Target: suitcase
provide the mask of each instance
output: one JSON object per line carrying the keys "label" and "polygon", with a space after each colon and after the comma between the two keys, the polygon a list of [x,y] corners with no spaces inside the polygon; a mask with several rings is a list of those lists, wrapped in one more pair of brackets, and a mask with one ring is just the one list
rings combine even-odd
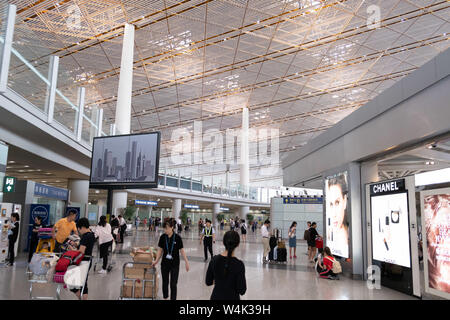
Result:
{"label": "suitcase", "polygon": [[269,261],[273,261],[274,259],[273,255],[274,257],[274,251],[272,248],[269,252],[268,259]]}
{"label": "suitcase", "polygon": [[316,248],[319,249],[323,249],[323,239],[321,238],[317,238],[315,241]]}
{"label": "suitcase", "polygon": [[269,245],[271,250],[272,250],[277,246],[277,242],[278,242],[276,237],[275,236],[271,236],[269,240]]}
{"label": "suitcase", "polygon": [[277,248],[277,262],[286,262],[287,260],[287,252],[286,248]]}

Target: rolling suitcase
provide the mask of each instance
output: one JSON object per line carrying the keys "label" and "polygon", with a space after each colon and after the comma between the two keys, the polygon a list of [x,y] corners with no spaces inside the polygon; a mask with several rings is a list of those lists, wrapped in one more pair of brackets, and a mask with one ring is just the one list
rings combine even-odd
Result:
{"label": "rolling suitcase", "polygon": [[287,262],[287,249],[285,248],[279,248],[278,246],[277,251],[277,262]]}

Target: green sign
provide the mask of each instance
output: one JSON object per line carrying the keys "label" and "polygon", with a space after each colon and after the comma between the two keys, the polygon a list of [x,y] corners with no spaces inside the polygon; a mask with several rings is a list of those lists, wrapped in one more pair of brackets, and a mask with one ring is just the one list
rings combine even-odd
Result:
{"label": "green sign", "polygon": [[3,192],[7,193],[15,191],[16,179],[15,177],[11,177],[5,176],[4,179]]}

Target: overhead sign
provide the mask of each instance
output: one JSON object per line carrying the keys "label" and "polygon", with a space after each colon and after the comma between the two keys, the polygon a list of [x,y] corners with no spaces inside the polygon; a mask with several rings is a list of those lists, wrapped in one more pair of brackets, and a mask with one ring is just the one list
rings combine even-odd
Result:
{"label": "overhead sign", "polygon": [[13,177],[6,176],[4,177],[3,192],[6,193],[13,192],[15,191],[16,179],[17,178]]}
{"label": "overhead sign", "polygon": [[45,185],[37,183],[35,183],[34,195],[39,196],[50,198],[52,198],[66,201],[68,198],[68,190],[66,189],[59,188]]}
{"label": "overhead sign", "polygon": [[403,179],[399,179],[401,180],[397,180],[386,182],[381,183],[373,184],[370,186],[370,190],[371,196],[385,194],[393,193],[398,192],[405,191],[405,180]]}
{"label": "overhead sign", "polygon": [[228,211],[231,209],[224,207],[220,207],[220,210],[223,211]]}
{"label": "overhead sign", "polygon": [[135,205],[140,205],[153,206],[157,206],[158,204],[159,203],[155,201],[141,200],[135,200]]}
{"label": "overhead sign", "polygon": [[288,198],[283,198],[283,203],[286,204],[323,204],[323,198],[321,197],[286,197]]}
{"label": "overhead sign", "polygon": [[185,203],[184,208],[189,209],[199,209],[201,208],[197,205],[190,204],[186,204]]}

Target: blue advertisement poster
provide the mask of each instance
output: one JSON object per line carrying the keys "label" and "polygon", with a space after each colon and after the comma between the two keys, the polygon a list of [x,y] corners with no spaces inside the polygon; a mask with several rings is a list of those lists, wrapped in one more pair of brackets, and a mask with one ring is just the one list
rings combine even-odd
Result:
{"label": "blue advertisement poster", "polygon": [[35,217],[40,216],[42,219],[42,225],[46,227],[49,223],[50,213],[50,205],[48,204],[31,204],[30,207],[30,216],[27,241],[27,246],[26,251],[28,251],[32,233],[32,230],[34,222]]}
{"label": "blue advertisement poster", "polygon": [[68,207],[70,206],[66,207],[65,218],[68,215],[69,211],[73,210],[77,212],[77,214],[75,222],[79,222],[78,221],[80,217],[80,207]]}

